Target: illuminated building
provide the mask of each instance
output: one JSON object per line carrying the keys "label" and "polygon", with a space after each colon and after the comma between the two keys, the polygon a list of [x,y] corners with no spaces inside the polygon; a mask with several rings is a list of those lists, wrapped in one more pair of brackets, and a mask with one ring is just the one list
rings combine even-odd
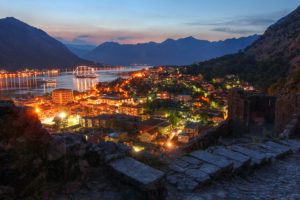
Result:
{"label": "illuminated building", "polygon": [[101,103],[105,103],[109,105],[114,105],[118,106],[123,104],[124,103],[128,104],[132,104],[134,103],[134,99],[132,98],[127,98],[112,96],[101,96],[103,97],[99,98],[98,102]]}
{"label": "illuminated building", "polygon": [[74,98],[73,95],[73,91],[69,89],[57,89],[52,92],[52,99],[54,103],[61,104],[67,104],[73,102]]}
{"label": "illuminated building", "polygon": [[105,136],[105,141],[112,141],[118,143],[118,142],[126,140],[128,136],[127,132],[114,132],[112,133],[108,134],[110,135]]}
{"label": "illuminated building", "polygon": [[189,95],[179,95],[175,97],[178,101],[182,101],[182,102],[186,103],[192,100],[192,97]]}
{"label": "illuminated building", "polygon": [[183,132],[186,133],[197,135],[199,127],[200,127],[200,123],[195,123],[189,122],[184,128]]}

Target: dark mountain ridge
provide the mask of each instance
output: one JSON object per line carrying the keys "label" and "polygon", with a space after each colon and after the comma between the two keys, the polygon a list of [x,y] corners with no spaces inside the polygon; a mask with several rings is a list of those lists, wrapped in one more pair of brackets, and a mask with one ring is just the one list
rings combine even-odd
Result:
{"label": "dark mountain ridge", "polygon": [[254,56],[258,61],[264,61],[273,60],[279,57],[287,61],[293,66],[300,67],[300,5],[298,8],[286,16],[280,19],[274,24],[269,27],[262,36],[251,45],[245,50],[245,54]]}
{"label": "dark mountain ridge", "polygon": [[[184,73],[193,74],[203,74],[205,78],[209,79],[216,76],[221,77],[230,74],[236,74],[242,79],[248,81],[256,87],[266,91],[271,85],[277,82],[277,86],[284,84],[287,76],[293,76],[298,77],[300,64],[300,6],[288,15],[280,19],[274,24],[269,27],[261,37],[243,51],[236,54],[231,54],[207,61],[191,65],[184,70]],[[293,87],[298,84],[299,78],[294,78]],[[298,89],[293,89],[294,91],[299,92],[299,87],[297,86]],[[275,91],[276,87],[272,86],[272,90]]]}
{"label": "dark mountain ridge", "polygon": [[8,17],[6,18],[0,19],[0,68],[12,71],[27,68],[34,68],[38,69],[47,68],[53,68],[68,67],[73,66],[78,64],[91,63],[78,57],[71,52],[60,42],[56,40],[40,29],[31,26],[19,20],[12,17]]}
{"label": "dark mountain ridge", "polygon": [[253,43],[259,36],[257,35],[251,35],[253,36],[229,39],[222,41],[211,42],[206,40],[199,40],[193,37],[182,38],[177,40],[172,39],[168,39],[161,43],[154,42],[133,44],[120,44],[116,42],[106,42],[100,45],[90,52],[84,58],[95,61],[119,65],[127,65],[139,63],[141,64],[156,65],[184,65],[193,63],[197,61],[202,61],[221,56],[226,54],[235,53]]}

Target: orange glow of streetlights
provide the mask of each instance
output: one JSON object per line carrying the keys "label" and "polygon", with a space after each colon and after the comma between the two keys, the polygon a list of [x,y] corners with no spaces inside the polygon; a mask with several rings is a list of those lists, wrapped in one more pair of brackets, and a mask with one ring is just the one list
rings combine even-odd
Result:
{"label": "orange glow of streetlights", "polygon": [[35,110],[36,113],[39,113],[40,111],[39,107],[38,109],[37,107]]}
{"label": "orange glow of streetlights", "polygon": [[167,142],[167,145],[170,149],[173,145],[171,142]]}
{"label": "orange glow of streetlights", "polygon": [[63,119],[64,118],[66,117],[66,113],[63,112],[59,114],[59,117]]}

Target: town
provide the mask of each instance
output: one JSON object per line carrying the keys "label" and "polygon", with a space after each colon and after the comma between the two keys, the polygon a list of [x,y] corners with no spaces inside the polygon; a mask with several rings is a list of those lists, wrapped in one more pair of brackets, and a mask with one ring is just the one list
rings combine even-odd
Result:
{"label": "town", "polygon": [[201,74],[197,76],[193,76],[185,73],[185,68],[180,68],[171,66],[169,67],[161,67],[145,68],[142,70],[134,72],[123,72],[128,78],[119,78],[111,82],[100,82],[86,92],[80,92],[67,89],[55,89],[52,94],[30,98],[15,98],[14,103],[19,106],[25,106],[32,107],[39,117],[44,127],[52,134],[63,132],[70,132],[76,134],[83,134],[87,140],[96,144],[105,141],[121,142],[132,147],[134,151],[138,152],[142,150],[157,154],[162,152],[175,150],[188,143],[194,138],[212,127],[217,125],[227,118],[227,91],[231,88],[242,88],[245,90],[253,90],[255,89],[246,82],[240,81],[238,77],[234,75],[228,75],[223,78],[214,78],[209,81],[205,81]]}

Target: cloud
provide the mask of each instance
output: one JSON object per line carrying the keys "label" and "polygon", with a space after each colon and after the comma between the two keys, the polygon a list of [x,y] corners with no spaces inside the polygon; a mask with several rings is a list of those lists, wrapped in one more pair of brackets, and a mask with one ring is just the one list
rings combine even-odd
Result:
{"label": "cloud", "polygon": [[78,35],[77,38],[93,38],[93,36],[91,35],[86,35],[88,34],[84,35]]}
{"label": "cloud", "polygon": [[234,29],[226,27],[220,27],[211,29],[212,31],[221,32],[222,32],[234,34],[253,34],[258,32],[257,30],[245,29]]}
{"label": "cloud", "polygon": [[73,39],[71,43],[73,44],[84,45],[89,44],[86,40],[78,39],[78,37],[77,37]]}
{"label": "cloud", "polygon": [[137,39],[136,38],[135,36],[114,36],[116,37],[111,37],[110,40],[113,41],[125,41]]}
{"label": "cloud", "polygon": [[277,20],[283,16],[284,16],[289,12],[286,10],[281,10],[276,12],[267,14],[263,14],[258,16],[237,16],[233,18],[224,19],[217,21],[209,21],[211,22],[203,21],[198,21],[186,22],[185,25],[192,26],[206,27],[210,27],[212,31],[219,32],[223,32],[233,34],[245,34],[262,33],[266,28],[272,24],[274,24]]}
{"label": "cloud", "polygon": [[72,44],[79,45],[90,45],[91,43],[86,40],[88,39],[95,38],[93,37],[95,36],[86,34],[84,35],[79,35],[74,38],[73,39],[70,43]]}
{"label": "cloud", "polygon": [[202,21],[194,22],[189,22],[185,23],[186,25],[193,26],[202,26],[206,25],[211,26],[229,26],[227,25],[234,26],[267,26],[275,22],[276,21],[274,18],[264,17],[260,17],[248,16],[246,17],[238,17],[235,19],[230,19],[222,21],[216,22],[200,22]]}
{"label": "cloud", "polygon": [[116,39],[120,41],[129,40],[127,39],[132,39],[135,37],[129,36],[123,36],[121,37],[117,37]]}

